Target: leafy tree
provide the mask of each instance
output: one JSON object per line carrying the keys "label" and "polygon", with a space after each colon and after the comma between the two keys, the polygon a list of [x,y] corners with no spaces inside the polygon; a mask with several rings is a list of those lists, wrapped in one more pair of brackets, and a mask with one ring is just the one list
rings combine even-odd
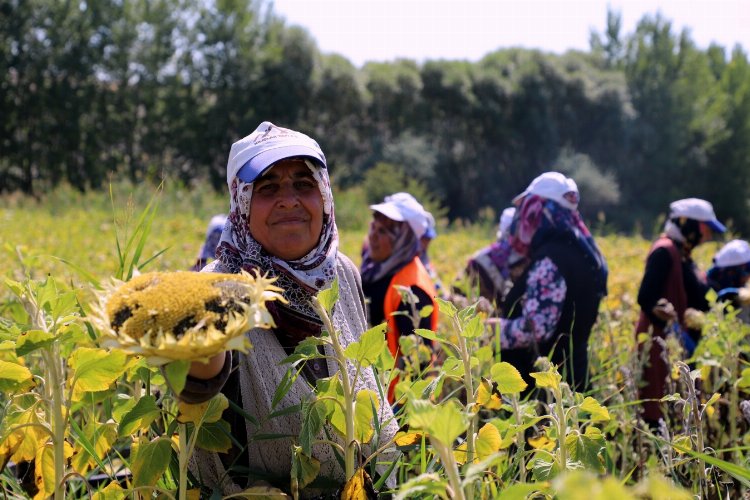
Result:
{"label": "leafy tree", "polygon": [[732,219],[736,229],[745,232],[750,230],[749,200],[750,196],[750,66],[747,55],[740,47],[736,47],[719,83],[729,102],[724,109],[723,115],[728,133],[717,143],[711,152],[708,161],[710,168],[706,170],[699,182],[706,187],[706,196],[713,201],[719,216]]}
{"label": "leafy tree", "polygon": [[672,34],[670,23],[657,15],[654,19],[648,16],[639,23],[636,33],[629,46],[625,71],[632,100],[637,115],[634,125],[632,162],[619,174],[625,203],[633,207],[639,207],[643,214],[660,213],[673,199],[705,195],[705,188],[694,181],[710,169],[709,157],[712,149],[727,133],[723,115],[726,104],[717,82],[711,73],[706,55],[696,49],[685,31],[678,37]]}

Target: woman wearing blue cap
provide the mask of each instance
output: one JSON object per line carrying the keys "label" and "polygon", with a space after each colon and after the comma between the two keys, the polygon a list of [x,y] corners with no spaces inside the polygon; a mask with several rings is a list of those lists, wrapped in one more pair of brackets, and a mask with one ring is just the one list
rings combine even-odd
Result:
{"label": "woman wearing blue cap", "polygon": [[[650,332],[654,338],[664,339],[670,330],[678,334],[689,356],[700,338],[700,331],[688,327],[685,321],[685,314],[688,309],[707,310],[708,304],[705,295],[709,288],[704,275],[697,267],[691,256],[692,250],[700,244],[711,239],[713,234],[725,232],[726,228],[717,220],[711,203],[698,198],[687,198],[670,203],[670,213],[663,232],[652,246],[646,261],[645,272],[638,292],[638,301],[641,311],[635,334]],[[665,380],[671,371],[664,358],[664,342],[653,340],[651,344],[647,363],[642,373],[643,385],[640,390],[640,396],[643,400],[643,418],[651,425],[656,425],[662,414],[659,400],[665,395]]]}
{"label": "woman wearing blue cap", "polygon": [[706,274],[709,286],[717,292],[717,300],[731,305],[736,309],[740,309],[739,318],[746,322],[750,322],[750,289],[746,286],[750,278],[750,244],[744,240],[735,239],[724,245],[716,254],[713,259],[713,264]]}
{"label": "woman wearing blue cap", "polygon": [[[250,135],[232,145],[227,168],[227,181],[230,193],[230,212],[222,233],[216,259],[202,271],[232,273],[257,270],[277,278],[275,285],[281,287],[287,303],[276,302],[268,307],[277,326],[271,330],[256,328],[246,333],[254,347],[248,354],[228,353],[216,357],[207,364],[193,363],[187,383],[179,398],[194,403],[207,400],[220,391],[255,419],[255,423],[237,414],[230,415],[232,433],[237,443],[227,455],[197,450],[194,463],[199,465],[195,472],[204,485],[219,489],[225,494],[240,492],[254,477],[262,477],[282,489],[289,485],[292,460],[292,444],[297,441],[302,425],[302,415],[297,411],[284,412],[284,408],[293,408],[311,397],[310,385],[334,373],[336,365],[324,359],[309,360],[282,400],[274,404],[274,396],[289,367],[281,363],[305,337],[321,335],[322,323],[311,306],[311,297],[338,279],[340,296],[331,318],[344,346],[356,341],[367,328],[364,300],[359,274],[354,264],[339,251],[333,199],[324,154],[314,140],[303,134],[264,122]],[[344,473],[331,445],[313,447],[313,458],[320,462],[320,476],[341,483],[344,479]],[[380,434],[369,444],[375,448],[391,439],[397,429],[389,404],[380,403]],[[369,389],[378,394],[376,378],[370,369],[361,370],[355,390]],[[276,439],[254,439],[259,434],[282,436]],[[318,439],[339,439],[321,434]],[[350,365],[349,377],[354,378],[354,368]],[[326,345],[325,354],[333,356]]]}

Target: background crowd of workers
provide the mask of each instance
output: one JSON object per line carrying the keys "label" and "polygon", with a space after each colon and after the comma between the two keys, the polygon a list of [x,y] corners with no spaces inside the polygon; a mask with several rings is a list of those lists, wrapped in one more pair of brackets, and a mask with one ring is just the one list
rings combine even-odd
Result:
{"label": "background crowd of workers", "polygon": [[[575,391],[586,392],[590,388],[588,341],[607,290],[608,265],[579,212],[580,193],[574,180],[558,172],[546,172],[531,181],[501,214],[495,241],[473,254],[449,290],[442,286],[429,259],[428,246],[437,235],[435,217],[410,193],[397,192],[370,206],[372,217],[362,250],[359,270],[339,249],[334,202],[324,155],[315,141],[306,135],[265,122],[231,147],[227,172],[231,212],[213,217],[194,269],[209,272],[261,271],[276,277],[288,303],[273,303],[274,333],[248,331],[256,348],[248,354],[226,352],[207,363],[194,363],[182,398],[194,402],[203,401],[222,391],[265,425],[267,434],[300,427],[296,413],[272,421],[264,418],[271,412],[273,395],[285,372],[279,364],[305,338],[321,334],[322,323],[310,306],[310,298],[338,278],[341,296],[332,321],[350,343],[370,327],[385,323],[387,346],[399,369],[401,361],[400,339],[419,329],[439,330],[439,297],[463,305],[483,300],[487,334],[494,338],[497,357],[515,366],[534,393],[532,373],[539,357],[548,357]],[[700,329],[686,321],[692,310],[705,311],[710,307],[705,295],[711,287],[725,303],[739,309],[750,302],[750,294],[744,286],[750,276],[750,244],[741,240],[730,241],[718,251],[708,272],[704,274],[692,259],[692,249],[726,230],[708,201],[688,197],[671,203],[665,227],[648,252],[637,299],[642,313],[633,333],[648,340],[638,345],[647,361],[640,386],[644,421],[655,425],[661,416],[660,401],[669,369],[663,353],[666,335],[675,334],[683,345],[685,358],[689,358],[700,339]],[[233,461],[283,476],[289,472],[289,446],[257,442],[228,455]],[[316,380],[330,375],[333,367],[321,358],[308,363],[286,397],[288,404],[299,404],[309,393]],[[235,489],[226,456],[207,454],[197,459],[203,478],[211,478],[227,492]],[[330,451],[322,447],[316,452],[324,475],[339,479],[343,473]],[[391,405],[381,404],[381,443],[396,431]],[[232,420],[232,433],[241,436],[250,432],[245,419]],[[368,368],[359,384],[375,391],[375,376]],[[392,383],[386,398],[397,410]]]}

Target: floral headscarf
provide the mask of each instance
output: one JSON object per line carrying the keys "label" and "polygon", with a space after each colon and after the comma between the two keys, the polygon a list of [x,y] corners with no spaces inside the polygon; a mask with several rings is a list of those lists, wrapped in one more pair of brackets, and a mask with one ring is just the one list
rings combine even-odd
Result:
{"label": "floral headscarf", "polygon": [[366,248],[363,253],[363,259],[361,267],[361,274],[363,283],[372,283],[381,279],[386,276],[393,274],[405,266],[417,256],[420,250],[420,246],[418,238],[407,222],[397,222],[393,236],[392,253],[387,259],[381,262],[375,262],[370,255],[369,248]]}
{"label": "floral headscarf", "polygon": [[305,163],[312,172],[320,191],[324,204],[323,226],[319,242],[308,254],[297,260],[287,261],[269,254],[263,248],[250,234],[248,223],[253,188],[253,184],[245,182],[236,177],[231,181],[230,196],[230,212],[217,251],[217,257],[227,268],[229,272],[250,271],[256,269],[279,279],[275,284],[284,290],[283,295],[289,302],[287,307],[315,323],[319,322],[317,315],[312,308],[310,300],[314,294],[331,284],[335,276],[338,247],[338,235],[334,214],[333,197],[327,170],[305,158]]}
{"label": "floral headscarf", "polygon": [[552,236],[567,233],[573,237],[581,250],[594,262],[597,270],[597,283],[601,293],[606,296],[606,285],[608,274],[608,269],[606,261],[597,246],[590,232],[581,218],[577,210],[571,210],[563,207],[555,201],[535,195],[529,195],[520,200],[510,230],[509,240],[514,251],[523,256],[528,256],[533,248],[538,246]]}

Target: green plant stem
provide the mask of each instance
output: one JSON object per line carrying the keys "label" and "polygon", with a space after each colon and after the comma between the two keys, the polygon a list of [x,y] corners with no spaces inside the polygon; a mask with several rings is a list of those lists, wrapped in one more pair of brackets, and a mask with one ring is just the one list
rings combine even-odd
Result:
{"label": "green plant stem", "polygon": [[[733,383],[730,395],[730,405],[729,409],[730,429],[730,446],[734,446],[738,443],[739,439],[737,424],[737,409],[739,405],[739,391],[736,383]],[[732,451],[732,462],[739,463],[739,456],[736,451]]]}
{"label": "green plant stem", "polygon": [[51,402],[53,437],[54,455],[54,500],[63,500],[65,495],[63,484],[63,478],[65,475],[65,458],[64,454],[65,436],[65,431],[66,427],[63,414],[64,399],[63,390],[62,370],[60,366],[60,356],[56,348],[58,344],[53,344],[51,349],[44,352],[48,369],[48,377],[51,387]]}
{"label": "green plant stem", "polygon": [[440,441],[432,438],[429,438],[433,446],[437,451],[443,463],[445,472],[448,477],[449,483],[453,492],[453,500],[465,500],[465,496],[462,487],[457,464],[454,456],[450,448]]}
{"label": "green plant stem", "polygon": [[[458,338],[458,346],[464,368],[463,382],[466,393],[467,407],[467,411],[469,406],[475,404],[476,398],[474,391],[470,355],[466,340],[461,334],[462,332],[459,325],[456,324],[459,333]],[[476,420],[476,414],[470,418],[469,427],[467,433],[467,463],[473,463],[475,446]]]}
{"label": "green plant stem", "polygon": [[[691,389],[692,400],[691,402],[693,417],[695,420],[697,444],[698,450],[700,453],[704,453],[705,448],[702,424],[699,405],[699,400],[693,389]],[[708,484],[704,463],[697,460],[699,477],[701,482],[700,489],[701,496],[709,494],[707,488]]]}
{"label": "green plant stem", "polygon": [[[510,396],[510,401],[515,417],[516,423],[520,428],[523,424],[523,420],[521,415],[518,397],[515,393]],[[523,448],[524,444],[523,440],[518,440],[518,453],[520,457],[520,482],[526,482],[526,472],[525,461],[523,456],[524,452]]]}
{"label": "green plant stem", "polygon": [[337,449],[342,453],[346,453],[344,449],[340,444],[330,440],[324,439],[319,439],[321,440],[316,440],[315,439],[314,444],[326,444],[333,447]]}
{"label": "green plant stem", "polygon": [[[466,409],[469,410],[472,405],[476,404],[476,396],[474,392],[473,381],[471,366],[471,359],[466,339],[462,334],[463,333],[457,318],[453,318],[458,331],[458,344],[464,368],[464,373],[463,380],[466,393],[467,405]],[[478,414],[472,411],[468,411],[470,415],[467,433],[467,458],[466,463],[470,464],[474,462],[475,449],[476,430]],[[469,483],[467,493],[469,498],[473,498],[473,483]]]}
{"label": "green plant stem", "polygon": [[347,369],[347,365],[346,356],[343,348],[340,343],[333,324],[328,313],[322,305],[315,299],[313,305],[317,313],[322,320],[325,328],[329,332],[341,376],[344,399],[345,431],[345,473],[347,483],[354,474],[355,445],[354,430],[354,397]]}
{"label": "green plant stem", "polygon": [[[51,424],[54,450],[54,500],[63,500],[65,493],[62,480],[65,476],[65,462],[64,451],[66,427],[62,409],[65,404],[63,391],[64,375],[64,370],[58,344],[53,342],[49,349],[42,349],[42,355],[45,361],[46,369],[46,375],[45,379],[49,382],[48,393],[51,403],[50,411],[52,420]],[[49,329],[43,312],[34,298],[35,294],[27,283],[27,298],[24,302],[24,306],[35,328],[48,333]]]}
{"label": "green plant stem", "polygon": [[180,500],[185,500],[187,497],[187,469],[190,450],[188,449],[187,430],[187,423],[178,423],[179,441],[179,455],[178,459],[179,467],[179,475],[178,498]]}
{"label": "green plant stem", "polygon": [[[730,426],[729,439],[729,446],[736,446],[739,440],[737,424],[737,409],[739,405],[739,390],[737,384],[739,369],[737,360],[732,363],[733,367],[730,380],[736,381],[731,386],[729,406],[729,422]],[[740,455],[735,451],[731,451],[731,462],[735,463],[739,463]]]}
{"label": "green plant stem", "polygon": [[565,441],[566,433],[566,419],[565,410],[563,404],[562,392],[559,386],[553,391],[556,399],[555,406],[555,410],[558,429],[558,455],[561,467],[563,471],[567,470],[567,449]]}

